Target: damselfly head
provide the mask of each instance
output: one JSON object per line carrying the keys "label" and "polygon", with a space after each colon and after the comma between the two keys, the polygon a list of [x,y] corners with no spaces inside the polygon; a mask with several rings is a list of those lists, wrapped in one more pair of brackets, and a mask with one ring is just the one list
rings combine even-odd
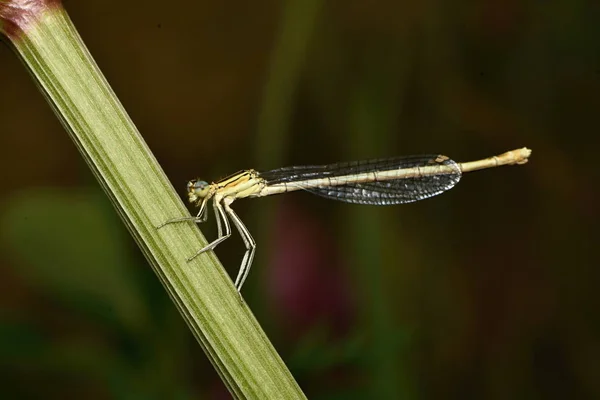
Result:
{"label": "damselfly head", "polygon": [[195,179],[188,182],[187,186],[188,194],[188,198],[190,203],[194,203],[202,200],[209,194],[211,186],[205,181]]}

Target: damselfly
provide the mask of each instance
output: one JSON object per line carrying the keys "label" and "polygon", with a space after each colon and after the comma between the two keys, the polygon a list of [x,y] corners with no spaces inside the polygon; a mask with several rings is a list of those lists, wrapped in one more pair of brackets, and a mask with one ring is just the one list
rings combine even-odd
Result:
{"label": "damselfly", "polygon": [[297,166],[282,168],[266,172],[258,172],[254,170],[244,170],[216,182],[210,183],[197,179],[187,182],[188,200],[201,208],[196,216],[169,220],[159,227],[175,222],[192,221],[198,223],[206,221],[208,200],[213,199],[213,208],[217,222],[218,238],[198,251],[187,260],[189,261],[206,251],[212,250],[231,235],[230,219],[237,228],[246,246],[246,250],[234,285],[239,293],[249,273],[255,251],[256,244],[248,230],[231,206],[235,200],[248,197],[259,197],[299,190],[304,190],[326,198],[357,204],[388,205],[413,202],[434,196],[450,189],[459,182],[462,173],[493,167],[526,163],[531,152],[528,148],[521,148],[492,157],[472,162],[458,163],[443,155],[422,155],[314,166]]}

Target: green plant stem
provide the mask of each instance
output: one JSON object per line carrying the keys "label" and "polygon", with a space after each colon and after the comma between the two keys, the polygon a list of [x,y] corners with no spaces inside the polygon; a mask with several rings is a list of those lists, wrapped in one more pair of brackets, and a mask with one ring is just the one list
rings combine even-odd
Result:
{"label": "green plant stem", "polygon": [[185,260],[206,242],[194,223],[171,224],[157,231],[157,226],[167,220],[188,214],[186,209],[88,52],[59,1],[25,0],[14,1],[0,0],[0,29],[29,69],[92,171],[107,194],[192,331],[233,396],[237,398],[272,399],[305,398],[302,392],[246,305],[236,292],[228,276],[212,252],[203,254],[189,263]]}

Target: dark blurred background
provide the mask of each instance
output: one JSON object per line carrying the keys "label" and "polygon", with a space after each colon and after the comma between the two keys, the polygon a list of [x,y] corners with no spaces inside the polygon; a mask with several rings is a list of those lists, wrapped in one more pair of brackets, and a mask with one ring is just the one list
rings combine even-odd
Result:
{"label": "dark blurred background", "polygon": [[[184,196],[186,180],[197,176],[212,181],[243,168],[266,170],[283,166],[438,152],[460,161],[470,161],[524,146],[534,149],[530,164],[471,173],[450,193],[415,204],[387,207],[354,206],[299,193],[242,201],[234,205],[258,242],[257,260],[242,293],[302,388],[311,399],[600,399],[600,336],[598,246],[599,201],[598,132],[600,125],[600,3],[588,0],[524,1],[331,1],[305,0],[237,2],[65,0],[67,10],[97,62],[177,190]],[[14,54],[4,45],[0,47],[1,98],[0,115],[0,304],[1,390],[4,398],[83,397],[92,399],[225,398],[230,397],[48,105]],[[216,251],[231,275],[236,274],[244,249],[236,234]],[[213,215],[203,231],[211,239],[216,234]]]}

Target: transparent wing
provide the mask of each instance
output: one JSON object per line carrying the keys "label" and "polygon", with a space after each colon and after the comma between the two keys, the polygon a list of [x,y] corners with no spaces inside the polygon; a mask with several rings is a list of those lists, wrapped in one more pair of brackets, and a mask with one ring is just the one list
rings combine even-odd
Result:
{"label": "transparent wing", "polygon": [[[261,173],[259,174],[266,180],[268,185],[285,183],[302,187],[302,181],[327,177],[332,184],[326,186],[302,188],[307,191],[323,197],[346,202],[359,204],[386,205],[408,203],[434,196],[452,188],[458,183],[461,177],[460,167],[453,161],[445,157],[437,155],[419,155],[366,161],[348,162],[317,166],[301,166],[287,167]],[[440,165],[440,173],[413,177],[389,180],[335,185],[336,177],[346,176],[368,172],[377,172],[436,165]]]}

